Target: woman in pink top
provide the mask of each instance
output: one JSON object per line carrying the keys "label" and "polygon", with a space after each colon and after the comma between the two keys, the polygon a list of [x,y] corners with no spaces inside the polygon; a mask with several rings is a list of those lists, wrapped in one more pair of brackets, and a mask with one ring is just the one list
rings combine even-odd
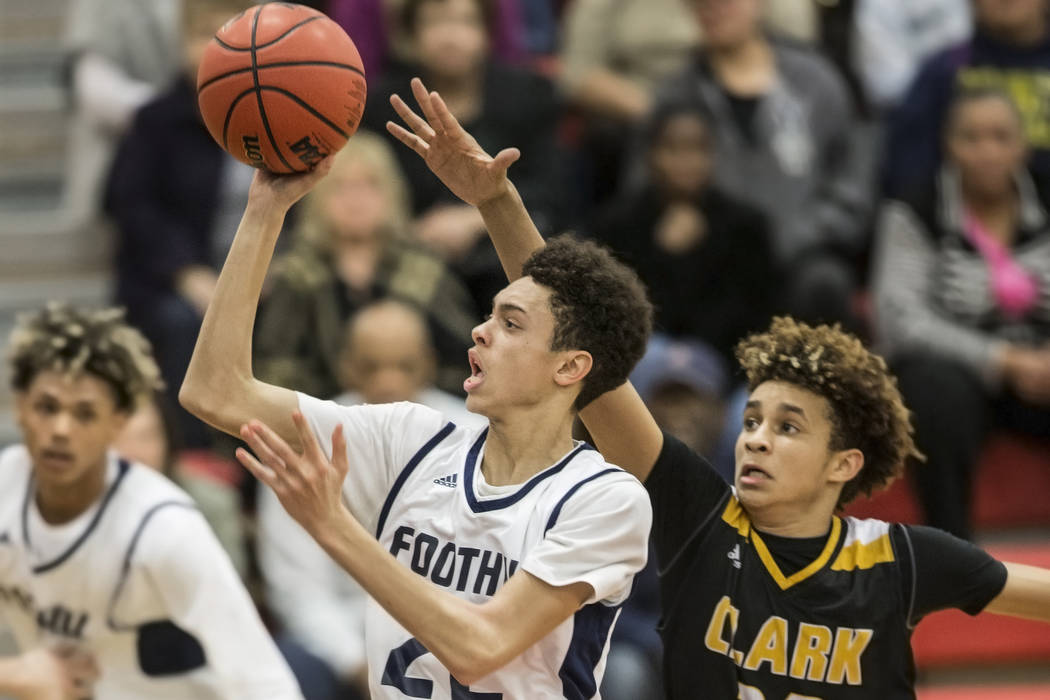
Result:
{"label": "woman in pink top", "polygon": [[962,92],[954,100],[945,129],[946,160],[936,181],[913,196],[885,203],[880,223],[873,281],[879,340],[894,367],[907,403],[913,410],[919,448],[927,455],[927,464],[916,471],[921,499],[930,523],[964,537],[970,536],[971,474],[985,434],[991,425],[1001,425],[1050,438],[1050,223],[1047,201],[1026,171],[1027,148],[1019,112],[1004,93],[983,89]]}

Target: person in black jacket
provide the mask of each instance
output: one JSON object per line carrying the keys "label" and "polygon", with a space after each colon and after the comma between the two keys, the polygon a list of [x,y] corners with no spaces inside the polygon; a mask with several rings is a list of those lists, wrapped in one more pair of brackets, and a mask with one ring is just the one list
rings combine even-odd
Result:
{"label": "person in black jacket", "polygon": [[647,286],[656,310],[656,329],[674,337],[689,337],[709,344],[731,365],[733,345],[746,334],[765,327],[772,316],[778,276],[767,220],[758,210],[734,199],[710,184],[712,171],[719,166],[712,160],[710,128],[699,103],[686,99],[664,104],[651,116],[647,131],[647,184],[623,197],[601,213],[590,229],[594,237],[611,248],[620,259],[635,268]]}
{"label": "person in black jacket", "polygon": [[[494,149],[513,143],[526,154],[515,166],[516,183],[545,235],[558,231],[561,206],[555,129],[558,112],[553,86],[547,79],[491,60],[489,30],[493,21],[495,3],[488,0],[405,0],[401,19],[404,32],[409,37],[415,64],[389,67],[378,85],[370,86],[362,127],[385,134],[387,121],[398,119],[388,100],[392,93],[407,94],[411,76],[421,75],[445,96],[451,110],[485,148]],[[399,163],[408,181],[419,237],[463,277],[478,308],[488,308],[505,281],[478,214],[451,194],[413,154],[397,147]]]}
{"label": "person in black jacket", "polygon": [[[245,201],[253,170],[226,154],[207,132],[198,109],[194,80],[203,51],[214,31],[230,16],[230,4],[189,3],[185,23],[185,70],[171,87],[143,106],[120,145],[106,187],[104,207],[117,226],[115,300],[126,307],[128,322],[141,329],[154,346],[168,392],[178,391],[225,253]],[[206,447],[210,442],[203,424],[179,409],[179,428],[186,447]]]}

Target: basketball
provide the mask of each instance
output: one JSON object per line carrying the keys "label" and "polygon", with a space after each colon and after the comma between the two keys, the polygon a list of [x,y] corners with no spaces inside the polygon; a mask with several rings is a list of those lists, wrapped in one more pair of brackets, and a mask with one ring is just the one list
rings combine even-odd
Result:
{"label": "basketball", "polygon": [[216,34],[205,51],[198,71],[197,86],[200,110],[210,135],[229,153],[246,164],[280,174],[308,171],[325,157],[339,150],[359,127],[366,97],[366,82],[360,55],[346,32],[323,13],[301,5],[277,2],[255,6],[230,19]]}

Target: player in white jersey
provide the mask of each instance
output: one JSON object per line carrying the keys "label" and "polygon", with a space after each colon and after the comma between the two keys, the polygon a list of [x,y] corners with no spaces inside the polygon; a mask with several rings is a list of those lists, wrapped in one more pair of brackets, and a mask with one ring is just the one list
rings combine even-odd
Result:
{"label": "player in white jersey", "polygon": [[124,425],[137,397],[158,387],[158,372],[146,340],[124,323],[118,310],[87,311],[55,304],[20,320],[12,336],[10,358],[17,413],[25,444],[0,451],[0,624],[9,627],[23,655],[0,661],[0,693],[23,698],[97,698],[101,700],[185,698],[302,699],[296,683],[261,622],[230,561],[188,495],[154,470],[122,459],[108,447]]}
{"label": "player in white jersey", "polygon": [[570,436],[576,409],[621,383],[644,351],[652,312],[636,276],[597,246],[557,238],[529,261],[525,276],[496,295],[492,316],[473,330],[466,406],[490,419],[487,430],[469,430],[447,423],[439,413],[413,404],[343,407],[260,382],[252,376],[250,339],[260,290],[286,210],[323,176],[330,162],[311,174],[288,178],[259,173],[204,323],[179,397],[186,407],[215,426],[246,439],[266,466],[240,449],[241,462],[273,490],[284,507],[377,602],[366,623],[372,698],[596,698],[616,609],[629,594],[632,577],[645,563],[651,511],[640,483]]}

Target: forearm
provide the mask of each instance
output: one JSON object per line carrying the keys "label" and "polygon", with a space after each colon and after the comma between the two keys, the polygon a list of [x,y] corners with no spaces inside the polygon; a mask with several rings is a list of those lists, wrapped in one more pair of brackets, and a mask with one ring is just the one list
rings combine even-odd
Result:
{"label": "forearm", "polygon": [[501,195],[480,204],[479,209],[489,234],[508,278],[512,281],[520,277],[522,268],[525,262],[532,253],[546,244],[528,213],[521,198],[513,184],[508,181],[506,191]]}
{"label": "forearm", "polygon": [[214,424],[216,419],[207,415],[216,402],[211,399],[227,399],[253,380],[251,356],[251,338],[259,299],[263,283],[284,218],[284,211],[265,202],[249,204],[242,219],[225,263],[217,281],[213,298],[204,317],[201,329],[180,393],[180,399],[192,412]]}
{"label": "forearm", "polygon": [[1012,563],[1004,563],[1007,568],[1007,581],[1002,592],[985,608],[985,612],[1029,619],[1050,623],[1050,570],[1027,565]]}
{"label": "forearm", "polygon": [[415,637],[464,685],[497,669],[511,660],[516,654],[507,649],[510,630],[501,630],[487,618],[483,605],[477,605],[440,590],[426,580],[402,565],[345,510],[340,522],[324,530],[318,541],[328,554],[364,588],[392,617]]}

